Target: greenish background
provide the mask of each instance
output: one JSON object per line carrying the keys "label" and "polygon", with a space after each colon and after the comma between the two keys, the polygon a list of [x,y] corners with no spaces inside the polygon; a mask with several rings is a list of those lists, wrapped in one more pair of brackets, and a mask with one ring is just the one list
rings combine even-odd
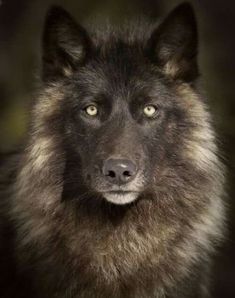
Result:
{"label": "greenish background", "polygon": [[[121,0],[117,1],[91,0],[82,1],[74,0],[49,1],[29,0],[2,0],[0,7],[0,154],[14,149],[24,136],[28,117],[27,111],[31,101],[38,71],[40,67],[40,40],[45,14],[50,4],[60,4],[74,15],[78,20],[86,19],[97,15],[106,16],[121,22],[130,15],[146,14],[153,19],[163,16],[171,9],[183,1],[173,0]],[[235,33],[235,1],[207,0],[196,0],[191,2],[195,8],[199,23],[200,43],[199,61],[205,87],[216,121],[221,138],[223,150],[228,170],[229,224],[229,233],[227,243],[221,251],[216,268],[216,290],[215,297],[223,297],[230,298],[235,297],[235,204],[233,199],[235,192],[234,178],[235,152]]]}

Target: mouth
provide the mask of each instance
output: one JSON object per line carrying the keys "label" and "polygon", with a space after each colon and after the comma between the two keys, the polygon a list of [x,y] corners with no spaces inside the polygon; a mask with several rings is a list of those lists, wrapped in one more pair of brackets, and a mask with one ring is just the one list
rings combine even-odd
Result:
{"label": "mouth", "polygon": [[138,192],[126,191],[111,191],[109,192],[104,192],[103,195],[104,197],[107,201],[117,205],[122,205],[129,204],[133,202],[137,199],[139,193]]}

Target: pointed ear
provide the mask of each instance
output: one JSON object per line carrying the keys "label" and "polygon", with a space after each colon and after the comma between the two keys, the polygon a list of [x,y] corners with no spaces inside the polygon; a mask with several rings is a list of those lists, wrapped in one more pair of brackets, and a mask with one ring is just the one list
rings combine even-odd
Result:
{"label": "pointed ear", "polygon": [[163,22],[153,33],[150,39],[148,46],[149,53],[151,57],[158,65],[166,75],[174,79],[181,79],[187,81],[192,81],[198,76],[197,53],[198,38],[197,33],[197,27],[195,15],[191,4],[187,3],[183,3],[173,10]]}
{"label": "pointed ear", "polygon": [[44,81],[53,80],[59,77],[69,76],[77,66],[81,65],[87,59],[91,46],[91,42],[84,28],[77,24],[69,14],[69,13],[59,7],[55,6],[49,10],[46,19],[43,37],[43,64],[42,75]]}

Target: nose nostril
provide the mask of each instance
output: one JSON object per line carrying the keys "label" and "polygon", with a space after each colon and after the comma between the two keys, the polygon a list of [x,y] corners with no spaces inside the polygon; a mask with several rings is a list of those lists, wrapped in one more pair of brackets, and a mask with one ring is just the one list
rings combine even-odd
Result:
{"label": "nose nostril", "polygon": [[131,171],[124,171],[123,174],[125,177],[131,177],[132,176],[130,172]]}
{"label": "nose nostril", "polygon": [[112,178],[115,178],[116,176],[115,172],[113,171],[108,171],[108,174],[105,176],[108,176]]}

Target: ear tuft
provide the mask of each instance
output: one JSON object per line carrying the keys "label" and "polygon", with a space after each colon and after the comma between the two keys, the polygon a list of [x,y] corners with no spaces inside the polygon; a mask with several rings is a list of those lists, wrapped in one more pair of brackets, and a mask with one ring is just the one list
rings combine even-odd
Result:
{"label": "ear tuft", "polygon": [[77,66],[81,65],[86,59],[91,47],[91,42],[84,28],[77,24],[67,11],[57,6],[53,6],[48,12],[46,18],[43,37],[43,80],[56,79],[59,77],[67,76],[71,74]]}
{"label": "ear tuft", "polygon": [[153,33],[148,44],[148,48],[150,56],[166,75],[174,79],[181,79],[187,81],[191,81],[198,76],[197,55],[197,49],[198,39],[196,19],[192,6],[188,3],[183,3],[173,10],[168,16]]}

